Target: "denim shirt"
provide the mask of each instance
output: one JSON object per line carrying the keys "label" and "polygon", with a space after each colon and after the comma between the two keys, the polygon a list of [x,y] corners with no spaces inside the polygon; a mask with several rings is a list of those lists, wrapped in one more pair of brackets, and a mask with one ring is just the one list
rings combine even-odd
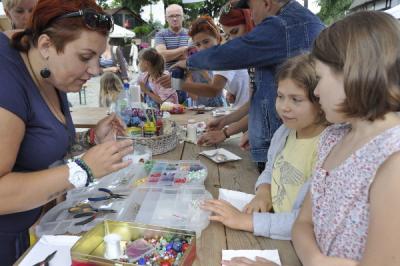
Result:
{"label": "denim shirt", "polygon": [[249,122],[249,138],[253,160],[257,162],[267,162],[267,154],[272,136],[281,123],[275,110],[276,88],[275,75],[278,66],[287,59],[307,51],[311,48],[313,42],[324,27],[320,19],[297,2],[292,0],[282,8],[277,15],[266,18],[249,33],[226,43],[193,54],[187,61],[188,69],[232,70],[252,67],[256,68],[255,87],[251,100]]}

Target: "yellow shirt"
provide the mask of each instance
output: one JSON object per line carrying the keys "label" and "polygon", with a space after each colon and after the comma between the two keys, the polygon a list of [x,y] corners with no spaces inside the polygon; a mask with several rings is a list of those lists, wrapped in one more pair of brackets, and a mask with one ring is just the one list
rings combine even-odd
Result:
{"label": "yellow shirt", "polygon": [[317,149],[319,135],[315,137],[306,139],[296,139],[296,130],[292,130],[289,134],[284,148],[277,156],[273,166],[271,188],[272,204],[275,212],[290,212],[297,197],[298,192],[311,175],[316,161]]}

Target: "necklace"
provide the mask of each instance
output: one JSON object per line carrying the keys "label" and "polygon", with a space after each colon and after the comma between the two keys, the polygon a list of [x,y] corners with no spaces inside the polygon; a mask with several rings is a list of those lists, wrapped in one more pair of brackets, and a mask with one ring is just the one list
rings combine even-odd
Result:
{"label": "necklace", "polygon": [[[64,115],[61,111],[60,109],[61,107],[61,102],[60,104],[60,108],[57,108],[48,97],[45,92],[41,90],[41,88],[39,80],[35,73],[33,68],[32,67],[28,53],[26,53],[26,60],[28,63],[29,67],[29,71],[31,74],[33,78],[35,83],[37,86],[39,91],[45,102],[54,116],[64,125],[66,125],[66,120]],[[57,92],[56,93],[58,96]]]}

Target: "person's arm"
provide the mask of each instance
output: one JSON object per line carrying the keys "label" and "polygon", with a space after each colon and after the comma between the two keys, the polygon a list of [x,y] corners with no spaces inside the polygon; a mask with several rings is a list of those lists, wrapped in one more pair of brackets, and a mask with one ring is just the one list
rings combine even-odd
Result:
{"label": "person's arm", "polygon": [[250,67],[258,67],[271,65],[275,65],[282,62],[282,58],[287,58],[287,42],[285,29],[278,18],[268,18],[255,27],[252,31],[245,35],[234,39],[222,45],[218,45],[196,53],[189,57],[186,62],[186,66],[190,69],[225,70],[243,69]]}
{"label": "person's arm", "polygon": [[[25,124],[22,119],[15,114],[3,108],[0,108],[0,119],[2,127],[0,127],[0,148],[3,153],[2,160],[0,160],[0,202],[8,202],[0,205],[0,215],[25,211],[41,206],[63,194],[73,187],[68,179],[69,175],[69,171],[66,165],[40,171],[30,172],[12,172],[12,170],[19,152],[20,146],[25,134]],[[129,164],[121,163],[122,156],[131,152],[131,143],[108,142],[90,149],[82,158],[90,167],[95,177],[99,177],[127,166]],[[116,151],[120,151],[120,155],[114,156]]]}
{"label": "person's arm", "polygon": [[177,60],[181,60],[185,58],[186,58],[186,54],[187,52],[188,46],[182,46],[175,49],[167,49],[165,45],[166,44],[157,44],[155,48],[164,58],[166,62],[174,61]]}
{"label": "person's arm", "polygon": [[[139,81],[139,85],[141,89],[141,91],[145,94],[146,94],[153,100],[157,103],[160,104],[162,103],[162,100],[159,95],[158,95],[150,90],[146,88],[145,83],[146,83],[145,80],[141,80]],[[147,78],[148,80],[148,75]]]}
{"label": "person's arm", "polygon": [[400,230],[399,232],[400,218],[399,206],[400,198],[400,180],[399,176],[400,168],[400,152],[397,152],[387,159],[380,167],[370,188],[369,200],[370,204],[369,206],[370,210],[368,231],[368,235],[365,250],[359,266],[371,266],[380,265],[391,266],[400,265],[400,255],[399,251],[400,243]]}
{"label": "person's arm", "polygon": [[202,83],[198,83],[187,81],[185,81],[182,85],[182,89],[190,93],[191,93],[195,94],[199,96],[210,97],[214,97],[216,96],[222,91],[226,84],[227,80],[226,78],[220,75],[215,75],[212,80],[210,84]]}
{"label": "person's arm", "polygon": [[247,103],[243,104],[240,108],[233,112],[229,114],[222,117],[222,121],[223,120],[225,125],[227,125],[235,122],[240,120],[244,117],[248,115],[249,111],[250,103],[250,99]]}

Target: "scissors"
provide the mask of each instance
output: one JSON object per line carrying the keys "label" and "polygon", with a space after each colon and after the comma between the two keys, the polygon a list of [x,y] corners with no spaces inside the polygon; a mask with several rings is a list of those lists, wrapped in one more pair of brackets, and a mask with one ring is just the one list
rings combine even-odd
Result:
{"label": "scissors", "polygon": [[50,254],[43,260],[33,265],[34,266],[48,266],[50,261],[55,255],[57,251],[56,249],[55,251]]}
{"label": "scissors", "polygon": [[95,197],[88,198],[89,201],[100,201],[112,199],[123,199],[127,196],[126,195],[113,193],[112,191],[106,188],[100,188],[97,190],[108,193],[110,195],[105,196]]}
{"label": "scissors", "polygon": [[85,203],[80,203],[75,206],[68,209],[68,213],[76,214],[72,217],[77,218],[85,217],[89,216],[90,217],[82,221],[76,223],[73,225],[83,225],[88,223],[92,221],[97,217],[98,213],[116,213],[116,211],[112,209],[104,208],[95,208],[90,205],[91,204]]}

